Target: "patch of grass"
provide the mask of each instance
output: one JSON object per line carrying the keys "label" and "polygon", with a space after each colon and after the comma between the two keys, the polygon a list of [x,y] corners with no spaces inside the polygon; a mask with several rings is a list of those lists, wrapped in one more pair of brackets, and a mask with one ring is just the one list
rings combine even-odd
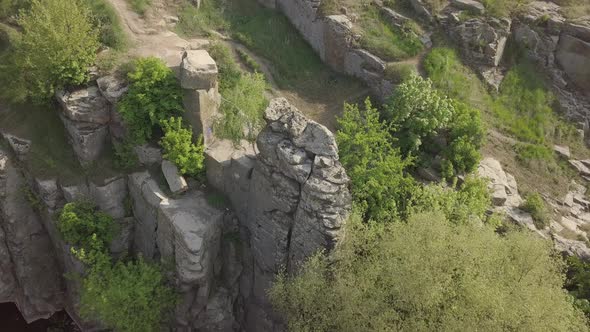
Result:
{"label": "patch of grass", "polygon": [[273,75],[277,84],[281,87],[295,86],[304,82],[314,82],[325,68],[320,59],[286,17],[273,10],[261,6],[254,0],[228,0],[223,2],[205,2],[198,11],[188,5],[184,6],[180,14],[179,30],[188,36],[202,34],[211,29],[220,31],[228,34],[258,55],[267,59],[273,64]]}
{"label": "patch of grass", "polygon": [[220,8],[219,4],[215,1],[204,1],[198,9],[189,2],[185,2],[178,13],[179,21],[176,27],[177,32],[184,36],[208,35],[210,30],[220,30],[224,31],[229,29],[229,23],[223,15],[223,11]]}
{"label": "patch of grass", "polygon": [[263,123],[262,119],[262,115],[268,103],[264,93],[267,87],[266,82],[262,74],[256,73],[253,74],[242,72],[235,60],[230,49],[220,42],[215,42],[210,48],[211,56],[216,60],[219,69],[220,91],[222,97],[222,101],[220,111],[222,116],[215,121],[213,130],[216,136],[222,138],[229,139],[237,144],[243,139],[247,139],[253,141],[261,128]]}
{"label": "patch of grass", "polygon": [[469,68],[463,65],[455,51],[449,48],[434,48],[424,61],[424,68],[437,87],[446,92],[449,96],[464,102],[482,111],[483,119],[490,129],[487,141],[484,147],[484,155],[491,155],[502,161],[506,171],[514,175],[521,189],[546,193],[560,199],[567,191],[568,183],[577,176],[566,163],[556,159],[552,151],[552,144],[568,145],[578,158],[585,158],[590,153],[573,127],[552,111],[552,98],[543,83],[543,79],[531,64],[520,63],[509,73],[497,96],[489,93],[483,84]]}
{"label": "patch of grass", "polygon": [[84,173],[68,141],[64,127],[57,114],[57,110],[50,107],[22,105],[8,107],[0,113],[0,129],[15,136],[31,140],[32,144],[25,165],[35,177],[43,178],[56,177],[64,181],[75,179]]}
{"label": "patch of grass", "polygon": [[237,53],[238,55],[241,60],[251,71],[260,73],[262,72],[261,67],[255,59],[246,52],[238,48]]}
{"label": "patch of grass", "polygon": [[127,0],[133,11],[134,11],[141,15],[144,15],[147,9],[151,6],[152,2],[152,0]]}
{"label": "patch of grass", "polygon": [[100,30],[100,40],[102,44],[117,50],[125,50],[128,44],[127,38],[123,30],[120,19],[112,5],[106,0],[83,0],[83,2],[89,9],[91,11],[95,26]]}
{"label": "patch of grass", "polygon": [[524,203],[519,207],[523,210],[531,214],[534,221],[536,227],[541,230],[549,226],[550,220],[550,214],[546,204],[542,197],[537,193],[532,193],[527,195]]}
{"label": "patch of grass", "polygon": [[401,60],[415,56],[423,50],[423,45],[417,34],[418,27],[410,24],[402,29],[398,29],[391,26],[384,18],[377,7],[373,6],[365,6],[360,15],[360,19],[358,23],[362,37],[360,42],[361,46],[387,61],[392,61]]}
{"label": "patch of grass", "polygon": [[392,83],[397,84],[401,83],[406,80],[413,75],[417,75],[418,74],[417,70],[415,66],[411,64],[401,63],[387,63],[385,70],[385,78],[391,81]]}
{"label": "patch of grass", "polygon": [[561,13],[568,18],[573,19],[578,18],[584,16],[590,15],[590,3],[586,0],[555,0],[553,1],[561,6]]}

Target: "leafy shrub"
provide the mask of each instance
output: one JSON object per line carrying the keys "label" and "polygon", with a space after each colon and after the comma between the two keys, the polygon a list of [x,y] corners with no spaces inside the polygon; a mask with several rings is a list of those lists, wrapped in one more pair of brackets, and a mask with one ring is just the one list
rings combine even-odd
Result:
{"label": "leafy shrub", "polygon": [[417,71],[415,66],[410,64],[398,63],[387,63],[385,70],[385,78],[389,80],[395,84],[399,84],[409,79],[413,75],[417,75]]}
{"label": "leafy shrub", "polygon": [[[449,179],[456,174],[473,171],[481,158],[479,151],[483,143],[484,130],[479,111],[471,108],[465,104],[451,99],[433,87],[432,81],[413,74],[409,79],[399,85],[383,110],[385,118],[389,120],[393,131],[399,140],[399,145],[404,154],[424,155],[425,152],[438,153],[442,148],[443,164],[443,175]],[[447,144],[439,144],[441,136]]]}
{"label": "leafy shrub", "polygon": [[575,256],[571,256],[566,258],[567,268],[565,287],[575,298],[574,304],[584,312],[588,318],[590,315],[590,263],[585,262]]}
{"label": "leafy shrub", "polygon": [[414,191],[416,186],[413,179],[405,173],[405,168],[412,164],[410,160],[402,158],[398,149],[394,148],[392,144],[393,139],[385,123],[380,122],[378,110],[373,107],[368,98],[365,102],[365,108],[362,112],[357,105],[346,104],[342,117],[338,119],[339,129],[336,134],[339,150],[340,159],[351,179],[351,189],[355,203],[363,210],[367,219],[372,219],[382,221],[393,221],[405,215],[410,198]]}
{"label": "leafy shrub", "polygon": [[193,176],[198,176],[202,174],[204,170],[204,148],[202,136],[198,138],[197,144],[192,143],[192,138],[193,134],[192,129],[183,127],[181,118],[172,118],[165,120],[161,123],[164,135],[160,142],[164,152],[163,157],[176,165],[181,173]]}
{"label": "leafy shrub", "polygon": [[431,80],[415,75],[402,84],[397,87],[384,109],[384,117],[389,120],[396,135],[400,140],[400,145],[404,153],[416,152],[422,144],[422,140],[437,133],[439,129],[447,128],[455,112],[453,101],[433,88]]}
{"label": "leafy shrub", "polygon": [[174,306],[176,297],[172,289],[166,285],[164,275],[158,266],[147,263],[140,257],[137,261],[119,262],[112,266],[106,262],[95,265],[82,283],[81,302],[81,312],[83,317],[94,320],[98,318],[107,327],[117,331],[134,332],[154,332],[162,330],[160,324],[164,321]]}
{"label": "leafy shrub", "polygon": [[475,170],[481,159],[481,155],[480,150],[483,145],[485,131],[479,110],[471,108],[465,104],[460,102],[454,102],[454,113],[449,124],[448,137],[450,143],[445,152],[444,170],[443,174],[448,180],[454,175],[460,173],[469,173]]}
{"label": "leafy shrub", "polygon": [[17,14],[19,10],[27,8],[30,4],[30,0],[0,0],[0,20]]}
{"label": "leafy shrub", "polygon": [[362,223],[360,216],[353,216],[347,225],[347,234],[330,259],[320,255],[309,260],[295,277],[280,275],[270,291],[270,298],[276,310],[283,314],[290,331],[502,331],[508,330],[529,331],[587,331],[586,321],[580,311],[576,309],[563,289],[562,260],[554,255],[550,243],[527,232],[510,232],[504,236],[497,235],[491,228],[467,223],[455,223],[438,214],[421,214],[413,217],[406,223]]}
{"label": "leafy shrub", "polygon": [[11,89],[16,89],[20,93],[14,93],[13,97],[21,100],[28,97],[38,101],[46,101],[53,95],[56,90],[68,85],[77,85],[85,83],[89,79],[88,72],[88,67],[94,63],[99,44],[98,35],[91,22],[91,16],[87,9],[77,1],[61,0],[31,0],[31,8],[19,14],[18,23],[22,32],[21,38],[14,41],[13,56],[9,58],[8,67],[13,67],[15,72],[10,85]]}
{"label": "leafy shrub", "polygon": [[[105,249],[110,243],[113,236],[113,218],[106,214],[97,210],[95,206],[87,202],[73,202],[65,205],[59,216],[58,220],[57,227],[66,242],[77,248],[82,248],[87,250],[96,246],[92,242],[98,239],[100,245]],[[91,239],[95,236],[95,240]]]}
{"label": "leafy shrub", "polygon": [[129,130],[130,139],[133,143],[140,144],[145,142],[151,138],[154,126],[159,125],[162,120],[166,120],[172,116],[184,113],[182,102],[182,95],[180,87],[173,73],[162,60],[153,57],[149,57],[136,60],[133,71],[128,74],[130,84],[128,92],[119,102],[117,109],[123,118]]}
{"label": "leafy shrub", "polygon": [[543,229],[548,226],[550,221],[550,217],[548,209],[542,197],[537,193],[532,193],[527,195],[525,201],[520,208],[525,211],[531,214],[536,227],[539,229]]}
{"label": "leafy shrub", "polygon": [[134,147],[133,143],[125,141],[125,142],[118,143],[114,142],[113,144],[114,150],[114,159],[113,161],[115,168],[125,171],[130,170],[136,167],[139,163],[138,157],[133,148]]}
{"label": "leafy shrub", "polygon": [[456,223],[468,223],[475,220],[487,221],[486,212],[490,205],[491,199],[487,184],[484,180],[479,178],[469,176],[458,190],[440,185],[427,185],[416,191],[411,209],[411,214],[417,214],[432,211],[441,212],[450,221]]}

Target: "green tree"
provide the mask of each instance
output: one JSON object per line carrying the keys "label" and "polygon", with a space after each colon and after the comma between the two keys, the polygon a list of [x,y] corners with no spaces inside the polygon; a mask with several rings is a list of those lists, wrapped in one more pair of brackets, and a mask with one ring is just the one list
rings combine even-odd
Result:
{"label": "green tree", "polygon": [[575,308],[569,296],[563,289],[563,261],[553,254],[550,243],[527,232],[510,232],[502,237],[489,228],[469,223],[455,223],[438,214],[421,214],[413,216],[407,223],[362,223],[360,216],[354,216],[347,226],[347,236],[329,259],[321,255],[313,257],[294,278],[280,275],[270,291],[270,298],[276,309],[285,316],[290,331],[545,331],[588,331],[587,323],[581,312]]}
{"label": "green tree", "polygon": [[83,281],[81,297],[81,310],[82,316],[88,319],[99,319],[108,327],[120,332],[153,332],[162,330],[160,324],[164,321],[174,306],[176,297],[172,289],[166,285],[164,274],[158,266],[147,263],[140,257],[137,261],[119,262],[112,267],[107,259],[103,259],[92,267],[89,274]]}
{"label": "green tree", "polygon": [[129,130],[129,138],[133,143],[141,144],[152,138],[154,127],[159,126],[162,121],[176,115],[181,115],[184,111],[182,104],[182,95],[180,86],[171,69],[169,69],[163,61],[154,57],[137,59],[134,65],[134,70],[128,74],[130,85],[128,92],[119,103],[117,109],[123,118]]}
{"label": "green tree", "polygon": [[53,95],[56,90],[68,85],[77,85],[85,83],[89,79],[88,68],[94,63],[99,45],[97,32],[93,28],[88,10],[77,0],[31,0],[30,9],[21,12],[18,19],[18,24],[22,31],[21,38],[15,40],[14,50],[9,66],[16,68],[17,75],[12,76],[11,88],[21,90],[19,94],[12,94],[18,99],[31,98],[38,101],[46,101]]}
{"label": "green tree", "polygon": [[424,79],[417,75],[412,75],[410,78],[396,88],[393,95],[385,106],[384,113],[385,118],[391,123],[392,129],[399,139],[399,143],[404,153],[410,153],[418,151],[422,144],[423,140],[436,134],[442,129],[447,128],[455,112],[453,101],[432,87],[432,82],[428,79]]}
{"label": "green tree", "polygon": [[372,105],[368,98],[363,111],[356,105],[346,104],[342,117],[338,119],[339,129],[335,136],[339,146],[339,153],[341,161],[351,179],[351,189],[354,200],[364,211],[367,218],[383,221],[393,221],[405,215],[410,198],[416,187],[415,181],[404,170],[411,164],[411,160],[402,158],[398,149],[394,148],[392,143],[394,140],[385,124],[379,120],[379,112]]}
{"label": "green tree", "polygon": [[200,135],[196,144],[192,142],[193,133],[191,128],[183,128],[182,119],[173,117],[166,121],[162,121],[161,125],[165,136],[161,139],[160,144],[164,150],[164,158],[175,164],[181,173],[193,176],[200,176],[204,171],[204,159],[205,161],[203,139]]}

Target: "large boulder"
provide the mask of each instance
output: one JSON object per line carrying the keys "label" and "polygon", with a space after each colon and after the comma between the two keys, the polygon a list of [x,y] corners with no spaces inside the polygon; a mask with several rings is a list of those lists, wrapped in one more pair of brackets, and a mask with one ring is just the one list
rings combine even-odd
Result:
{"label": "large boulder", "polygon": [[459,44],[459,47],[468,60],[477,65],[481,65],[494,67],[498,66],[502,58],[509,34],[510,36],[511,21],[505,18],[501,19],[491,18],[473,18],[449,29],[450,36]]}
{"label": "large boulder", "polygon": [[61,106],[60,118],[62,119],[75,153],[82,164],[86,165],[98,159],[104,148],[108,132],[108,124],[111,119],[111,112],[109,102],[102,95],[97,86],[91,86],[70,92],[64,91],[57,92],[56,96]]}
{"label": "large boulder", "polygon": [[123,95],[127,92],[128,88],[128,82],[125,80],[115,75],[107,75],[97,79],[98,88],[103,96],[105,98],[112,104],[116,104]]}
{"label": "large boulder", "polygon": [[186,181],[184,177],[180,173],[178,169],[174,164],[167,160],[163,160],[161,167],[162,168],[162,172],[170,189],[173,194],[178,194],[184,192],[188,190],[188,186]]}
{"label": "large boulder", "polygon": [[109,215],[116,219],[125,217],[127,213],[125,204],[128,194],[127,185],[125,177],[120,176],[104,180],[103,183],[98,183],[90,182],[89,187],[89,193],[91,198],[100,209]]}
{"label": "large boulder", "polygon": [[485,8],[483,4],[481,2],[473,0],[452,0],[452,5],[458,8],[463,9],[476,14],[480,14],[480,15],[485,13]]}
{"label": "large boulder", "polygon": [[109,105],[107,101],[100,92],[98,87],[94,86],[69,92],[65,90],[57,92],[56,94],[58,101],[62,107],[63,114],[69,119],[76,122],[84,122],[102,125],[107,124],[110,119]]}
{"label": "large boulder", "polygon": [[580,88],[583,89],[590,90],[590,43],[569,35],[563,34],[559,41],[556,54],[556,59],[558,63],[563,69],[571,80]]}

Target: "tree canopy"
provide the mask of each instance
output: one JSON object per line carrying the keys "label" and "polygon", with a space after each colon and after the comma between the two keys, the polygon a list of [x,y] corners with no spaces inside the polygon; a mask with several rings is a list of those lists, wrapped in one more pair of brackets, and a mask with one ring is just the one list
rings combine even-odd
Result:
{"label": "tree canopy", "polygon": [[563,261],[554,255],[549,243],[526,232],[516,231],[500,236],[490,228],[471,223],[456,223],[440,214],[427,213],[414,215],[407,223],[363,223],[357,214],[349,223],[346,238],[329,259],[320,254],[311,258],[296,277],[280,276],[270,292],[271,301],[284,316],[291,331],[567,331],[588,331],[583,314],[575,308],[570,297],[563,289]]}
{"label": "tree canopy", "polygon": [[13,51],[8,63],[9,68],[2,68],[11,72],[11,97],[18,100],[28,98],[44,101],[51,97],[56,90],[68,85],[78,85],[84,83],[89,79],[88,68],[94,63],[99,45],[98,33],[94,29],[88,9],[77,0],[31,0],[29,9],[21,11],[17,21],[22,31],[20,38],[13,41]]}

